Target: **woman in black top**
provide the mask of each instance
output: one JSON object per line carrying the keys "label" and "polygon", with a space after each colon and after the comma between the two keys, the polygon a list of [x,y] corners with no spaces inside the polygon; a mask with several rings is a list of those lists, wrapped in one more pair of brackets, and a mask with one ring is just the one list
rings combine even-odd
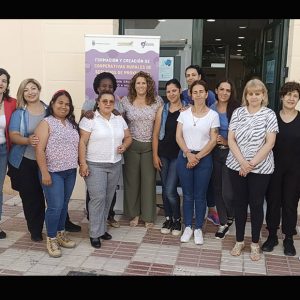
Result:
{"label": "woman in black top", "polygon": [[177,119],[183,105],[180,98],[181,86],[177,79],[171,79],[166,84],[166,94],[168,102],[159,108],[157,112],[154,127],[152,144],[153,154],[153,162],[154,166],[160,173],[162,185],[162,195],[166,220],[161,229],[161,233],[166,234],[172,232],[172,234],[177,236],[181,234],[180,198],[177,192],[178,176],[176,170],[176,163],[179,150],[176,140]]}
{"label": "woman in black top", "polygon": [[274,149],[275,172],[272,175],[266,198],[267,202],[267,211],[266,216],[267,228],[269,232],[268,238],[262,246],[262,251],[271,252],[276,245],[278,245],[277,229],[279,229],[280,219],[282,219],[282,233],[286,235],[283,241],[284,254],[288,256],[292,256],[296,255],[296,250],[293,241],[293,235],[297,234],[296,230],[297,218],[297,210],[299,198],[300,160],[300,112],[295,108],[299,100],[300,90],[300,84],[296,82],[287,82],[281,88],[280,93],[282,104],[282,108],[277,115],[279,128]]}

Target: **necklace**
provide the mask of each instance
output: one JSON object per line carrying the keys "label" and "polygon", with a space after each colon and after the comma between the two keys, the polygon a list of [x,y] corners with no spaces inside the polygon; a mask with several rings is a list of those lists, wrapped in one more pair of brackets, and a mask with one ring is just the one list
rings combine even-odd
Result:
{"label": "necklace", "polygon": [[[193,126],[196,126],[197,122],[201,119],[199,118],[196,120],[195,120],[193,112],[193,110],[191,110],[192,114],[193,122]],[[206,112],[206,108],[202,111],[200,111],[200,114],[202,114]]]}
{"label": "necklace", "polygon": [[196,126],[197,122],[201,119],[199,118],[195,121],[194,115],[192,113],[193,121],[193,126]]}

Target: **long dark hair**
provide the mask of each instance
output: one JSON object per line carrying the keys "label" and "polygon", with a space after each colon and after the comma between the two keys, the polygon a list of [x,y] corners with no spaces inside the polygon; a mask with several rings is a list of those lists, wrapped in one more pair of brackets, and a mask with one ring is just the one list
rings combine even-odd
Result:
{"label": "long dark hair", "polygon": [[79,131],[79,127],[77,122],[75,121],[74,108],[71,96],[66,90],[59,90],[53,95],[48,107],[46,111],[46,117],[50,115],[54,116],[53,108],[52,107],[60,96],[64,95],[69,99],[70,105],[70,110],[67,116],[66,117],[77,131]]}
{"label": "long dark hair", "polygon": [[[217,90],[221,84],[221,83],[225,83],[224,82],[229,84],[231,88],[231,93],[228,102],[226,112],[228,120],[229,123],[230,121],[234,110],[240,106],[239,102],[237,101],[236,90],[234,83],[230,79],[226,78],[223,78],[217,83],[216,88]],[[218,96],[216,93],[216,95],[218,101]]]}
{"label": "long dark hair", "polygon": [[0,68],[0,75],[6,75],[7,79],[7,87],[4,93],[3,94],[3,100],[6,99],[10,98],[9,94],[10,90],[9,87],[10,81],[10,77],[9,73],[5,70],[6,69]]}

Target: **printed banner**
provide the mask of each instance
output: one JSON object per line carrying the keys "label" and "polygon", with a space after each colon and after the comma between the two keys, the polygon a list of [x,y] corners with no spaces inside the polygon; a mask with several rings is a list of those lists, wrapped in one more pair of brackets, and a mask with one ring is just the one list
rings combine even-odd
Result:
{"label": "printed banner", "polygon": [[85,90],[86,100],[94,100],[96,96],[93,87],[93,82],[96,75],[102,72],[111,72],[116,77],[118,86],[115,94],[122,97],[128,94],[128,85],[130,80],[137,72],[142,71],[149,73],[155,81],[157,92],[158,90],[159,60],[160,36],[137,36],[115,35],[85,35],[85,49],[86,53],[85,58],[85,80],[86,86]]}

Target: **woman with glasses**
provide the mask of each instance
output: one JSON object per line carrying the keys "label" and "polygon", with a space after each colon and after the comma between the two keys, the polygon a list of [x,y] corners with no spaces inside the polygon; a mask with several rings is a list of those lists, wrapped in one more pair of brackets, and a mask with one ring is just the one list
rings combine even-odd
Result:
{"label": "woman with glasses", "polygon": [[106,221],[108,216],[109,210],[121,173],[122,159],[122,155],[130,145],[132,141],[128,127],[121,115],[116,116],[112,113],[114,109],[115,97],[112,92],[106,91],[99,95],[97,99],[97,106],[93,119],[89,119],[85,117],[79,123],[80,131],[79,156],[80,168],[79,173],[85,180],[90,198],[88,205],[89,209],[89,232],[91,245],[95,248],[101,248],[100,238],[107,241],[113,237],[107,232],[107,225]]}

